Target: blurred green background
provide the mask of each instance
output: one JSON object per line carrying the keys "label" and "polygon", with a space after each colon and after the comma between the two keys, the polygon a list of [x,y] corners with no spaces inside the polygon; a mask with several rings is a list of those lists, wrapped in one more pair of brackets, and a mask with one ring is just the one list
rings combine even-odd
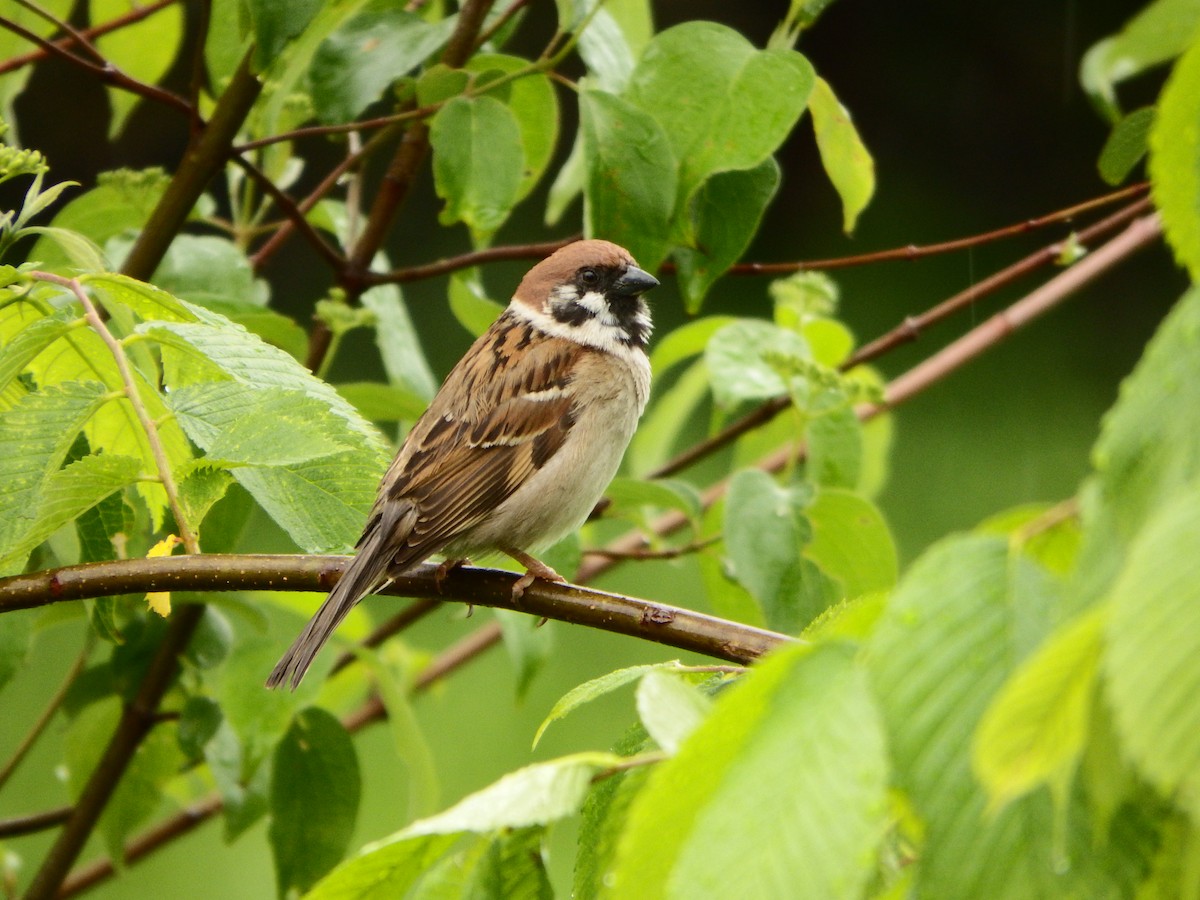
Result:
{"label": "blurred green background", "polygon": [[[876,158],[878,189],[853,238],[842,235],[839,204],[819,165],[807,119],[781,152],[783,186],[747,259],[767,261],[820,258],[951,239],[1020,221],[1105,193],[1094,163],[1108,130],[1077,87],[1079,57],[1093,42],[1117,29],[1142,4],[1115,0],[1021,0],[1003,5],[939,0],[902,4],[839,0],[799,46],[836,90]],[[897,412],[890,480],[880,499],[906,563],[939,538],[1017,503],[1066,499],[1084,476],[1101,416],[1185,281],[1157,246]],[[524,701],[516,701],[514,673],[502,648],[485,656],[416,703],[437,760],[446,804],[535,758],[610,745],[634,719],[627,692],[595,703],[552,728],[534,755],[528,750],[534,729],[557,697],[582,680],[621,666],[675,657],[673,650],[553,624],[555,652]],[[186,136],[173,116],[142,106],[115,148],[105,144],[106,101],[100,87],[59,62],[41,64],[17,109],[22,142],[48,154],[54,178],[92,184],[97,172],[119,165],[173,167]],[[1062,226],[957,254],[838,271],[844,317],[861,340],[868,340],[1067,232]],[[268,897],[275,891],[263,824],[226,848],[213,822],[94,892],[99,898],[142,897],[169,884],[172,898]],[[78,647],[78,634],[62,628],[44,631],[24,672],[0,695],[0,757],[6,757],[54,689]],[[359,737],[364,785],[357,843],[387,835],[405,822],[405,777],[385,727]],[[390,243],[394,263],[416,263],[467,249],[466,233],[438,228],[431,180],[427,175],[409,202]],[[301,242],[293,241],[266,270],[276,306],[306,322],[330,278]],[[435,370],[443,374],[471,341],[447,311],[444,279],[405,289]],[[787,5],[783,2],[675,2],[654,3],[659,29],[691,17],[723,20],[761,46]],[[0,818],[66,803],[55,769],[62,729],[53,729],[4,795]],[[703,609],[699,587],[668,562],[619,571],[600,585]],[[1023,281],[879,362],[886,376],[895,376],[1036,284]],[[765,278],[726,278],[712,291],[705,312],[770,313]],[[579,212],[554,234],[540,224],[544,186],[497,236],[497,244],[542,240],[569,232]],[[433,652],[477,626],[451,608],[411,632],[412,644]],[[552,3],[533,2],[513,52],[537,53],[554,26]],[[348,339],[332,379],[375,377],[379,369],[351,370],[374,356],[364,335],[361,347]],[[670,278],[651,298],[661,333],[684,319]],[[527,264],[490,266],[484,277],[494,297],[506,297]],[[553,866],[559,888],[569,882],[570,825],[555,834]],[[1155,96],[1162,76],[1149,76],[1122,89],[1127,109]],[[46,835],[12,840],[6,847],[35,865],[50,841]],[[316,162],[301,186],[312,182],[338,152],[320,140],[302,146]],[[399,600],[371,600],[371,614],[381,618]],[[575,127],[571,98],[564,95],[566,134]],[[264,531],[259,549],[275,549],[276,538]]]}

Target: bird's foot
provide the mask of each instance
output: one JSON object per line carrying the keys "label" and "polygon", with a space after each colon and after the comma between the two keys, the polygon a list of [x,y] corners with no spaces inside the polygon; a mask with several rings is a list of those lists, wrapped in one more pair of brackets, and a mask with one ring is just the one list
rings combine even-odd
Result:
{"label": "bird's foot", "polygon": [[453,558],[447,559],[437,566],[434,576],[435,588],[439,594],[443,593],[444,583],[449,574],[456,569],[466,565],[470,564],[470,559],[465,558]]}
{"label": "bird's foot", "polygon": [[527,588],[533,584],[534,580],[539,579],[550,582],[566,583],[566,579],[552,568],[529,554],[514,548],[503,548],[505,553],[525,566],[526,572],[513,584],[511,596],[514,602],[519,601]]}

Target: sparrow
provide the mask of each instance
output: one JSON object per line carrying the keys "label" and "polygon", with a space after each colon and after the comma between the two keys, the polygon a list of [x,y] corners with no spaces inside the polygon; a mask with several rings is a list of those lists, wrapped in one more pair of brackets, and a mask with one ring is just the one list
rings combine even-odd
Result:
{"label": "sparrow", "polygon": [[550,545],[581,526],[615,474],[646,403],[651,383],[646,347],[653,324],[642,294],[660,282],[637,266],[629,251],[604,240],[583,240],[569,244],[533,267],[520,282],[509,305],[452,369],[429,406],[407,436],[386,473],[351,562],[329,595],[266,680],[271,689],[286,681],[296,688],[319,650],[357,602],[432,555],[443,554],[442,575],[469,556],[498,550],[519,561],[527,571],[513,586],[514,600],[536,579],[566,581],[528,551]]}

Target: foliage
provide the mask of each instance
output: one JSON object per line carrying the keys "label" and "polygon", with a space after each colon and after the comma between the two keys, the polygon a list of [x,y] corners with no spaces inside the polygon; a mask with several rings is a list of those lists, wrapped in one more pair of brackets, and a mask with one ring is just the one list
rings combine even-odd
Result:
{"label": "foliage", "polygon": [[[675,269],[687,323],[655,337],[653,398],[601,521],[584,526],[585,547],[632,527],[704,589],[706,608],[727,620],[774,630],[772,654],[751,668],[659,663],[622,666],[567,693],[533,734],[597,699],[633,685],[632,730],[621,746],[530,763],[436,813],[439,774],[410,696],[463,661],[450,650],[436,667],[408,636],[312,673],[297,693],[266,693],[260,683],[309,606],[288,593],[151,592],[0,611],[0,690],[21,672],[32,644],[65,622],[82,638],[79,662],[45,718],[61,719],[66,797],[84,811],[97,786],[109,789],[82,837],[96,831],[115,866],[137,831],[170,808],[209,801],[231,843],[265,818],[280,897],[553,896],[545,845],[555,823],[580,817],[573,890],[579,897],[1177,896],[1195,892],[1193,854],[1200,809],[1200,289],[1190,288],[1164,322],[1106,418],[1079,495],[1057,505],[1003,511],[971,532],[946,537],[904,570],[877,497],[889,467],[888,392],[838,315],[838,285],[818,272],[777,279],[763,292],[771,317],[699,315],[714,284],[742,259],[780,185],[779,151],[810,112],[817,151],[852,231],[875,191],[875,164],[848,111],[796,44],[831,0],[794,0],[765,48],[718,22],[691,21],[655,32],[647,0],[558,0],[558,30],[539,56],[508,52],[524,6],[428,4],[413,12],[375,1],[214,0],[203,46],[187,47],[181,6],[149,10],[90,0],[92,22],[132,17],[97,43],[116,135],[144,101],[184,107],[205,128],[238,115],[226,176],[204,189],[197,143],[175,172],[118,170],[68,197],[36,150],[0,145],[0,180],[25,183],[25,199],[0,222],[0,576],[105,560],[156,561],[182,540],[188,553],[344,552],[354,546],[390,456],[382,422],[404,431],[421,413],[437,382],[399,285],[424,273],[392,270],[382,240],[426,156],[443,224],[485,251],[508,221],[544,201],[546,221],[625,244],[649,270]],[[1194,280],[1200,273],[1200,7],[1191,0],[1157,0],[1086,56],[1080,79],[1114,129],[1098,160],[1106,181],[1125,180],[1145,156],[1167,243]],[[363,786],[354,733],[387,716],[411,799],[403,828],[356,848]],[[288,232],[298,232],[334,271],[311,330],[282,314],[262,267]],[[353,158],[344,192],[299,207],[284,194],[313,163],[297,149],[305,125]],[[480,634],[506,642],[522,695],[552,649],[529,615],[507,612]],[[474,335],[497,313],[478,271],[487,253],[461,259],[446,291],[455,318]],[[660,475],[707,414],[711,435],[736,429],[706,473]],[[366,329],[386,383],[327,381],[333,361]],[[1135,72],[1170,63],[1172,72],[1157,103],[1122,116],[1116,87]],[[54,24],[24,6],[0,16],[0,54],[15,55]],[[54,895],[82,845],[26,862],[38,896]],[[180,54],[198,67],[199,104],[155,87]],[[576,538],[551,550],[556,567],[585,573]],[[11,109],[28,71],[0,73],[0,103]],[[338,635],[346,645],[366,637],[368,613],[359,608]],[[163,220],[188,228],[149,252]],[[567,83],[566,60],[586,71]]]}

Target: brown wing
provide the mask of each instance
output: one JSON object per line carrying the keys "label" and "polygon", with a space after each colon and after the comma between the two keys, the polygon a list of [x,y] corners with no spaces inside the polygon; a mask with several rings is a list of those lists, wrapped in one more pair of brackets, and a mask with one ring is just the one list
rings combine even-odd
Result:
{"label": "brown wing", "polygon": [[448,377],[430,407],[414,427],[388,473],[377,502],[377,514],[383,504],[398,502],[415,507],[418,518],[403,545],[396,548],[395,560],[401,567],[429,555],[470,529],[506,499],[560,448],[574,423],[571,375],[581,355],[590,351],[570,341],[546,336],[512,313],[504,313],[472,347]]}

